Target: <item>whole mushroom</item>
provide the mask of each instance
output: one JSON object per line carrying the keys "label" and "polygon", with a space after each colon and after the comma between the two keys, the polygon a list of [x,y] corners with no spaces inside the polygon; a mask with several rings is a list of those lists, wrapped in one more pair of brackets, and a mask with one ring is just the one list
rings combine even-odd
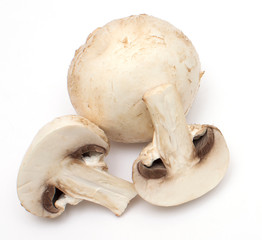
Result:
{"label": "whole mushroom", "polygon": [[107,167],[104,161],[104,156],[107,155],[109,148],[108,140],[104,132],[95,125],[83,117],[77,116],[65,116],[56,119],[42,128],[35,137],[24,158],[19,171],[17,182],[17,188],[18,196],[24,208],[33,214],[39,216],[53,218],[59,216],[64,211],[66,204],[76,205],[82,200],[90,201],[105,206],[118,216],[123,213],[131,199],[136,196],[136,192],[132,183],[111,175],[107,173]]}
{"label": "whole mushroom", "polygon": [[187,114],[197,92],[202,74],[198,55],[190,40],[179,30],[167,22],[144,14],[115,20],[96,30],[88,36],[86,43],[77,50],[68,72],[68,89],[71,101],[78,114],[89,119],[103,129],[110,139],[121,142],[140,142],[151,141],[153,134],[153,127],[151,119],[142,97],[146,91],[161,84],[170,83],[175,84],[180,95],[183,109],[183,113]]}
{"label": "whole mushroom", "polygon": [[187,125],[178,91],[174,84],[165,84],[157,87],[146,92],[143,98],[149,110],[154,126],[154,137],[152,142],[143,150],[138,158],[133,165],[133,181],[138,194],[147,201],[155,205],[164,206],[175,206],[190,201],[199,197],[211,190],[221,181],[225,174],[228,166],[229,158],[229,152],[226,143],[222,134],[216,127],[209,125]]}

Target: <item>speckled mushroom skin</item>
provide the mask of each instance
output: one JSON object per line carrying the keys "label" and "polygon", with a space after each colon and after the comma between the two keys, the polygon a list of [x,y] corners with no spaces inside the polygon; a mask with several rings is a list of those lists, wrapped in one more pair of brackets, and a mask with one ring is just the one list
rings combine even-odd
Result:
{"label": "speckled mushroom skin", "polygon": [[202,74],[198,55],[190,40],[179,30],[167,22],[148,15],[139,15],[115,20],[96,30],[88,36],[86,43],[77,50],[68,72],[68,89],[71,101],[77,113],[87,118],[103,129],[111,140],[122,142],[144,142],[152,139],[153,128],[150,116],[142,99],[143,94],[148,90],[160,84],[171,83],[175,84],[180,94],[184,112],[188,113],[197,92]]}

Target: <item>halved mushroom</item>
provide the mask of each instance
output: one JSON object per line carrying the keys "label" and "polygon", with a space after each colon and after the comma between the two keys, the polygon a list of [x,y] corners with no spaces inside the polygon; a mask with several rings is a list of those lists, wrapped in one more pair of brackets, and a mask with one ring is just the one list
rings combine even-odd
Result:
{"label": "halved mushroom", "polygon": [[133,180],[137,191],[140,196],[147,201],[153,204],[161,206],[172,206],[181,204],[197,198],[214,188],[222,179],[228,166],[229,158],[229,152],[225,141],[221,133],[216,127],[208,125],[187,125],[179,94],[174,84],[165,84],[148,91],[143,98],[147,106],[151,116],[155,131],[153,141],[143,150],[133,166]]}
{"label": "halved mushroom", "polygon": [[83,117],[75,116],[64,116],[49,123],[40,130],[34,139],[26,154],[20,167],[17,182],[17,189],[19,198],[25,209],[38,216],[54,218],[63,212],[67,203],[74,205],[83,200],[94,202],[106,207],[117,215],[121,215],[129,202],[136,194],[133,184],[106,173],[107,167],[104,161],[104,156],[108,153],[109,147],[108,140],[104,132],[95,125]]}

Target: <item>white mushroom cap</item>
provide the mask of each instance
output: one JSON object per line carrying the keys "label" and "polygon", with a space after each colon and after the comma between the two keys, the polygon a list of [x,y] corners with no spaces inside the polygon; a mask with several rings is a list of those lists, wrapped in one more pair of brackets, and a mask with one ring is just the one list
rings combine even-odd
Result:
{"label": "white mushroom cap", "polygon": [[110,175],[106,172],[107,167],[103,160],[109,149],[109,146],[107,138],[103,131],[85,118],[78,116],[64,116],[49,123],[40,130],[34,139],[26,154],[20,167],[17,182],[17,187],[18,195],[22,205],[29,211],[38,216],[53,218],[61,214],[64,210],[67,203],[75,205],[83,199],[100,204],[108,208],[117,215],[121,215],[125,209],[128,203],[136,194],[133,185],[126,181]]}
{"label": "white mushroom cap", "polygon": [[167,22],[151,16],[145,15],[139,15],[115,20],[96,30],[90,34],[85,44],[78,49],[72,62],[68,74],[68,89],[71,101],[77,113],[89,119],[103,129],[111,140],[123,142],[144,142],[152,139],[153,129],[150,116],[142,99],[142,97],[147,90],[164,83],[171,83],[175,84],[181,97],[184,113],[187,113],[193,101],[199,86],[201,75],[200,63],[197,52],[188,38],[179,30]]}
{"label": "white mushroom cap", "polygon": [[224,137],[216,127],[208,125],[187,125],[186,121],[180,101],[178,92],[173,84],[165,84],[148,91],[144,96],[144,100],[147,105],[153,121],[155,131],[153,141],[143,150],[133,166],[133,180],[137,191],[140,196],[147,201],[155,205],[164,206],[175,206],[190,201],[199,197],[211,190],[221,181],[225,174],[228,166],[229,158],[229,152]]}

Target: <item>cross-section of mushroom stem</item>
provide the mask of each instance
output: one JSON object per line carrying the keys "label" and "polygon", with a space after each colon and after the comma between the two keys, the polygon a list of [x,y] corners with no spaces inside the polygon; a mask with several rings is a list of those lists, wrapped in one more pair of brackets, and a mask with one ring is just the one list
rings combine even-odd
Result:
{"label": "cross-section of mushroom stem", "polygon": [[174,85],[163,85],[160,87],[155,88],[144,95],[144,100],[149,110],[154,127],[154,140],[160,155],[166,167],[174,169],[177,171],[181,168],[183,168],[185,164],[192,164],[192,159],[194,159],[194,148],[192,140],[191,135],[188,130],[188,128],[181,103],[179,95]]}
{"label": "cross-section of mushroom stem", "polygon": [[65,194],[75,198],[89,201],[100,204],[109,209],[117,215],[121,215],[124,211],[128,203],[136,194],[133,190],[132,184],[124,180],[118,178],[109,174],[103,170],[97,169],[92,166],[91,167],[82,162],[78,160],[73,160],[69,158],[64,160],[57,176],[53,178],[53,185],[57,187],[61,191]]}
{"label": "cross-section of mushroom stem", "polygon": [[194,199],[204,194],[216,186],[224,176],[228,165],[229,157],[229,153],[224,139],[220,131],[213,126],[207,125],[187,125],[180,99],[179,94],[174,84],[164,84],[146,92],[143,99],[147,106],[154,126],[154,137],[152,142],[143,150],[133,166],[133,180],[137,191],[140,196],[146,200],[156,205],[165,206],[177,205]]}
{"label": "cross-section of mushroom stem", "polygon": [[53,218],[61,214],[64,210],[67,203],[74,205],[83,200],[94,202],[106,207],[118,216],[122,214],[126,208],[128,203],[136,194],[133,184],[129,182],[111,175],[107,173],[107,167],[104,161],[104,156],[108,153],[109,147],[107,138],[102,130],[85,118],[78,116],[64,116],[49,123],[38,132],[27,152],[24,158],[19,171],[17,183],[18,187],[18,195],[23,206],[32,213],[38,216]]}

